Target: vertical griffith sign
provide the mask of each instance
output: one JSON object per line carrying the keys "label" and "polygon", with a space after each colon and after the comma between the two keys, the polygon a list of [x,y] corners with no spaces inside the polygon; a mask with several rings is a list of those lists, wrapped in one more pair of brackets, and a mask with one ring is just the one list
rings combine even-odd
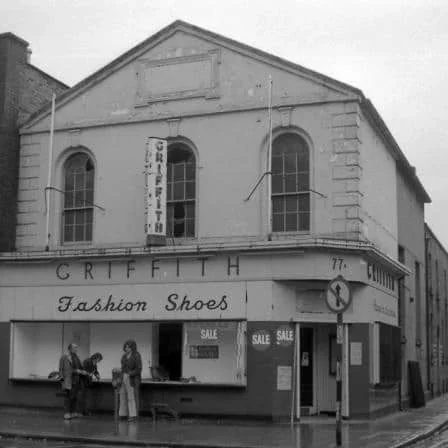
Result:
{"label": "vertical griffith sign", "polygon": [[145,223],[146,245],[166,245],[166,200],[167,178],[167,141],[159,138],[151,137],[147,139],[145,154]]}

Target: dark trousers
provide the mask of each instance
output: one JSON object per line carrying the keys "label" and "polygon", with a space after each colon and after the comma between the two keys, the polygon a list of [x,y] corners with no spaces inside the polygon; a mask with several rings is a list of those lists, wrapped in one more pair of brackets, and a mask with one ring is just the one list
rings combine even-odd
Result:
{"label": "dark trousers", "polygon": [[79,388],[78,401],[78,408],[79,412],[85,415],[88,413],[88,396],[89,392],[88,391],[88,387],[84,385],[83,385]]}
{"label": "dark trousers", "polygon": [[66,389],[64,390],[65,394],[64,401],[64,413],[68,414],[72,414],[78,412],[78,404],[79,386],[78,384],[74,384],[70,390]]}
{"label": "dark trousers", "polygon": [[90,412],[92,407],[95,407],[96,396],[94,396],[96,391],[92,390],[90,386],[83,383],[79,389],[78,400],[78,409],[81,414],[88,415]]}

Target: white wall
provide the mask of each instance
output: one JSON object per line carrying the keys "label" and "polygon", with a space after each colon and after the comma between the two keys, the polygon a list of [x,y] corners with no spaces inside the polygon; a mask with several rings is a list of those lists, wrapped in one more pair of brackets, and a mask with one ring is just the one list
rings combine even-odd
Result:
{"label": "white wall", "polygon": [[[300,130],[310,143],[312,166],[312,188],[330,197],[331,187],[328,182],[328,166],[332,151],[330,123],[334,105],[321,104],[293,107],[286,124],[284,113],[277,106],[287,103],[340,100],[348,95],[344,92],[286,70],[221,47],[218,81],[221,95],[213,100],[198,98],[156,102],[147,107],[136,107],[136,61],[132,61],[56,110],[52,182],[57,189],[62,187],[61,168],[65,159],[79,144],[89,149],[96,163],[95,202],[106,210],[95,209],[93,243],[100,246],[121,245],[144,245],[144,189],[143,166],[145,143],[147,136],[182,136],[192,141],[198,154],[197,191],[197,235],[201,238],[234,238],[257,237],[265,233],[266,191],[261,185],[249,202],[244,200],[264,170],[264,158],[268,130],[267,97],[267,81],[270,74],[273,78],[273,126],[280,129],[283,124]],[[48,116],[25,131],[34,133],[22,136],[19,182],[19,208],[16,246],[22,249],[43,248],[45,244],[44,190],[48,174]],[[199,54],[218,48],[217,44],[179,33],[139,57],[162,60],[177,55]],[[314,231],[327,234],[331,231],[328,210],[329,202],[312,194]],[[53,247],[60,246],[61,194],[52,191],[51,231]],[[176,73],[179,78],[171,77],[168,89],[172,91],[176,84],[183,85],[181,65]],[[173,124],[167,121],[173,114],[181,120]],[[232,113],[216,113],[225,110]]]}
{"label": "white wall", "polygon": [[379,248],[392,257],[397,258],[398,236],[397,193],[396,162],[385,146],[379,135],[372,128],[365,118],[361,121],[361,137],[362,141],[361,152],[361,164],[362,168],[361,191],[363,195],[362,204],[362,217],[364,221],[364,234],[367,239],[377,244]]}

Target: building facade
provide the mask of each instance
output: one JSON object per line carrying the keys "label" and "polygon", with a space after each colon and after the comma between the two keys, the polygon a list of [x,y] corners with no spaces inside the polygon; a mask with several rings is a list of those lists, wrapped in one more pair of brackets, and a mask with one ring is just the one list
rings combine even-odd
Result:
{"label": "building facade", "polygon": [[402,277],[399,282],[399,319],[401,331],[401,368],[400,405],[402,409],[413,404],[408,395],[410,387],[409,372],[409,361],[418,363],[422,383],[425,391],[429,391],[427,387],[427,374],[426,370],[427,360],[426,328],[425,271],[425,242],[420,236],[425,233],[424,214],[424,204],[428,200],[409,183],[407,174],[402,169],[398,169],[397,175],[398,209],[398,260],[410,270],[408,275]]}
{"label": "building facade", "polygon": [[0,189],[0,251],[14,251],[17,213],[17,198],[19,159],[19,127],[22,123],[51,99],[52,92],[58,94],[69,88],[45,73],[30,63],[30,54],[29,43],[11,33],[1,33],[0,38]]}
{"label": "building facade", "polygon": [[[344,416],[370,416],[398,407],[401,354],[399,280],[412,273],[398,258],[399,236],[399,172],[423,203],[430,199],[374,108],[360,90],[248,46],[182,22],[173,23],[58,97],[51,145],[51,108],[44,108],[21,128],[21,168],[19,180],[19,225],[27,223],[16,239],[17,251],[0,254],[0,326],[3,361],[0,368],[0,390],[3,403],[60,405],[55,383],[46,379],[68,342],[77,341],[83,357],[94,351],[102,351],[101,383],[96,386],[96,409],[112,409],[111,370],[119,365],[123,340],[135,338],[143,358],[142,411],[148,410],[152,400],[164,401],[183,414],[242,415],[277,418],[335,412],[336,388],[336,315],[327,307],[329,281],[342,274],[350,286],[353,300],[344,314],[342,378]],[[152,143],[166,149],[152,166]],[[162,241],[148,237],[148,228],[167,235]]]}
{"label": "building facade", "polygon": [[426,375],[427,379],[428,389],[434,397],[447,392],[448,388],[448,354],[447,350],[448,344],[448,302],[447,283],[448,255],[444,247],[427,224],[425,224],[426,273],[427,284],[426,287],[426,299],[427,315],[426,330],[428,357],[427,370]]}

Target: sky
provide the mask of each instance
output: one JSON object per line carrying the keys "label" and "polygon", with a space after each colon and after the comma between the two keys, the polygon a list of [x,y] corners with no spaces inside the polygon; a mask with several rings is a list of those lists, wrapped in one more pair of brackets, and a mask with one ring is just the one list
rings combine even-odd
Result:
{"label": "sky", "polygon": [[276,55],[361,89],[374,104],[411,164],[415,166],[419,177],[433,202],[425,207],[426,221],[448,250],[448,178],[447,174],[448,124],[448,2],[444,0],[284,0],[271,1],[255,0],[0,0],[0,33],[10,31],[29,42],[32,52],[31,63],[71,86],[78,82],[173,21],[180,19]]}

